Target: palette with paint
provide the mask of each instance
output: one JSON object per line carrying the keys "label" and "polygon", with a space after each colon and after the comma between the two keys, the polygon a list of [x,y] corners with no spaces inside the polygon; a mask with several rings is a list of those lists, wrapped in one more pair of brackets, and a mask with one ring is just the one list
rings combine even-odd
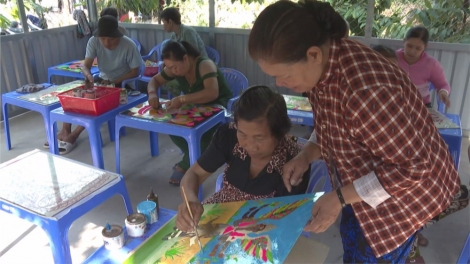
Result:
{"label": "palette with paint", "polygon": [[164,109],[160,109],[156,110],[146,102],[146,103],[138,105],[122,113],[122,114],[139,118],[148,119],[163,122],[171,123],[184,126],[190,127],[194,127],[203,122],[210,117],[216,113],[220,112],[222,108],[215,106],[202,106],[192,105],[192,104],[183,106],[181,109],[173,110],[168,111]]}

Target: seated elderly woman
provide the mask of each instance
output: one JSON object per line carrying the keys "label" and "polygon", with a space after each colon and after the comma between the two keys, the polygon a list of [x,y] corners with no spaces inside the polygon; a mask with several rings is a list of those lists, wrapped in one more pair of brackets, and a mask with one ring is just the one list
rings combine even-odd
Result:
{"label": "seated elderly woman", "polygon": [[[232,93],[220,69],[209,58],[200,56],[199,52],[186,41],[178,42],[169,40],[162,51],[162,59],[165,64],[165,69],[152,78],[148,85],[148,103],[156,109],[161,107],[158,96],[158,89],[164,84],[172,80],[176,80],[179,84],[183,94],[174,98],[167,103],[167,110],[178,109],[184,104],[218,104],[226,107],[228,102],[232,97]],[[184,138],[176,136],[170,136],[171,140],[181,149],[184,154],[182,161],[175,165],[169,183],[178,187],[181,179],[190,165],[188,144]],[[202,153],[207,148],[216,129],[216,127],[206,132],[202,137],[200,144]]]}
{"label": "seated elderly woman", "polygon": [[[284,164],[301,152],[295,137],[287,135],[291,127],[291,123],[287,113],[286,104],[283,97],[266,86],[254,86],[244,92],[234,106],[234,123],[225,124],[219,127],[207,149],[198,160],[185,174],[182,180],[181,185],[184,189],[196,223],[198,222],[203,212],[203,207],[197,196],[200,185],[221,166],[226,164],[222,188],[202,204],[242,201],[305,193],[308,184],[309,170],[304,174],[302,182],[289,193],[283,184],[282,173]],[[179,230],[188,231],[192,230],[193,223],[184,202],[178,208],[176,224]]]}

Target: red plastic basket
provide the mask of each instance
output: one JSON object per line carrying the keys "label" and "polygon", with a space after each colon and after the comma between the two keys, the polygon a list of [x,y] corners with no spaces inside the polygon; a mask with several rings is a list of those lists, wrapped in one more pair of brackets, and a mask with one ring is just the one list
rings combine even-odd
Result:
{"label": "red plastic basket", "polygon": [[[82,114],[97,116],[117,107],[119,105],[121,88],[119,88],[95,86],[94,88],[96,91],[96,99],[81,98],[73,96],[73,91],[74,89],[60,93],[57,95],[63,108],[65,112],[72,112]],[[77,88],[85,90],[83,85]]]}

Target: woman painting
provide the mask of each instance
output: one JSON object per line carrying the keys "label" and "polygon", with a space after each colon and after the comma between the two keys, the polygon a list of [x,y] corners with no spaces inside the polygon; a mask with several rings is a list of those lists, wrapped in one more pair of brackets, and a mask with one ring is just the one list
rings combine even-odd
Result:
{"label": "woman painting", "polygon": [[313,107],[315,131],[301,152],[284,166],[283,179],[288,190],[303,181],[301,176],[311,161],[322,158],[327,162],[334,190],[318,199],[312,209],[313,220],[304,230],[317,233],[327,230],[342,211],[341,232],[344,252],[343,259],[345,263],[375,263],[379,262],[404,263],[415,239],[417,231],[428,221],[446,209],[459,189],[460,181],[445,143],[432,121],[417,89],[405,73],[382,56],[364,45],[349,39],[342,39],[345,34],[346,25],[340,15],[326,2],[307,0],[301,4],[281,0],[265,8],[256,19],[249,38],[249,54],[265,73],[276,78],[277,85],[289,88],[299,93],[306,92]]}
{"label": "woman painting", "polygon": [[[184,41],[178,42],[169,40],[162,51],[162,59],[165,64],[164,70],[152,78],[148,85],[148,103],[156,109],[162,108],[158,96],[158,89],[164,84],[172,80],[177,80],[179,84],[183,94],[174,98],[167,103],[167,110],[178,109],[185,104],[218,104],[226,107],[228,100],[232,98],[232,93],[221,72],[215,64],[211,60],[206,57],[201,57],[198,51],[188,43]],[[170,136],[171,140],[181,149],[184,155],[182,161],[175,165],[169,183],[178,187],[181,179],[190,166],[188,145],[184,138],[176,136]],[[217,127],[216,127],[203,134],[201,141],[201,152],[205,150],[210,142],[211,138]]]}
{"label": "woman painting", "polygon": [[256,86],[250,88],[243,93],[235,104],[234,109],[234,123],[226,124],[219,127],[209,146],[196,163],[186,173],[181,183],[185,190],[195,221],[191,220],[186,204],[182,203],[178,208],[176,224],[179,230],[188,231],[198,222],[203,212],[203,207],[197,197],[199,186],[222,165],[226,164],[222,188],[202,203],[207,204],[261,199],[289,195],[305,193],[308,184],[309,170],[302,174],[302,183],[288,192],[282,180],[282,173],[284,164],[299,153],[300,149],[297,144],[295,139],[287,135],[291,127],[291,123],[287,113],[286,103],[283,97],[266,86]]}

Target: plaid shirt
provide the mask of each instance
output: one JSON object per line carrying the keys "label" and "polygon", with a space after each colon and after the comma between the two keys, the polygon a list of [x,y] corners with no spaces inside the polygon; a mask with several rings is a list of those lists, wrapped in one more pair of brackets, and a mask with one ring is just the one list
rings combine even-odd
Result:
{"label": "plaid shirt", "polygon": [[329,60],[324,78],[308,93],[315,117],[314,123],[317,142],[321,149],[323,159],[327,161],[330,176],[334,173],[329,163],[330,155],[335,164],[343,185],[357,183],[374,185],[373,181],[360,181],[365,178],[374,179],[387,196],[377,204],[372,206],[365,201],[352,205],[363,232],[375,255],[379,257],[392,251],[402,244],[428,221],[448,207],[454,194],[458,191],[460,181],[446,144],[441,137],[426,109],[418,92],[406,73],[366,46],[352,40],[331,41]]}

